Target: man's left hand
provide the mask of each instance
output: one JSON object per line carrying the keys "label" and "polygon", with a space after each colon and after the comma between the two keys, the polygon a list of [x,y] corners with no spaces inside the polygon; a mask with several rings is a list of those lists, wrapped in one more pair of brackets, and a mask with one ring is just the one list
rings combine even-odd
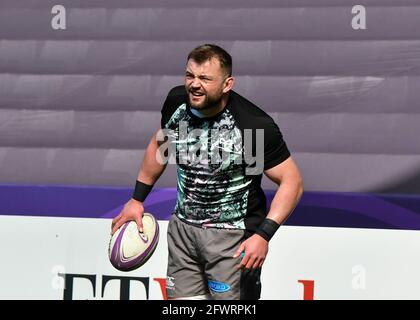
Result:
{"label": "man's left hand", "polygon": [[238,266],[238,268],[252,269],[261,268],[264,262],[268,252],[268,242],[263,238],[257,234],[255,234],[242,243],[238,249],[233,257],[235,258],[239,256],[244,251],[244,255],[241,262]]}

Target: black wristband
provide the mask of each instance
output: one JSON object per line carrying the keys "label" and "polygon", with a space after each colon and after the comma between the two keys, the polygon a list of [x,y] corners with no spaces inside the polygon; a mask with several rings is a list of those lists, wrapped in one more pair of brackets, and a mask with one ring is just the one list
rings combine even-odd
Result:
{"label": "black wristband", "polygon": [[135,188],[133,192],[132,198],[141,202],[144,202],[153,187],[153,185],[148,185],[144,183],[137,180],[136,183]]}
{"label": "black wristband", "polygon": [[266,218],[259,227],[255,233],[259,235],[267,241],[271,241],[270,240],[274,235],[277,230],[280,226],[280,224],[279,224],[273,220]]}

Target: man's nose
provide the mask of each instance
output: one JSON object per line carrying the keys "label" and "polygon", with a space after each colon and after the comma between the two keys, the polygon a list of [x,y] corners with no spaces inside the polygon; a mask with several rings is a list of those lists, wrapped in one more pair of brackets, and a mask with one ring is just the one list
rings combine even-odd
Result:
{"label": "man's nose", "polygon": [[199,82],[198,78],[194,77],[196,78],[193,78],[191,85],[193,88],[199,88],[201,85],[200,80]]}

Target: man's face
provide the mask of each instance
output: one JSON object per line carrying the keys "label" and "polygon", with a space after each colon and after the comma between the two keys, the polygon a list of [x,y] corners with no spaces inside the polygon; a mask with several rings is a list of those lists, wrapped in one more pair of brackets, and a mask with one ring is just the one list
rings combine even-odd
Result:
{"label": "man's face", "polygon": [[185,85],[188,95],[189,102],[192,108],[199,110],[211,109],[219,106],[223,94],[226,90],[225,80],[227,77],[221,68],[219,60],[213,57],[212,59],[208,60],[201,64],[196,63],[194,60],[190,59],[187,63],[185,81]]}

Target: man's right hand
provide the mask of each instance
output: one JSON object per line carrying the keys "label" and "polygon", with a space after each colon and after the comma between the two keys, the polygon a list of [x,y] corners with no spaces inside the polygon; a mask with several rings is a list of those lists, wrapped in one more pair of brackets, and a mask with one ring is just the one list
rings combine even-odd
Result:
{"label": "man's right hand", "polygon": [[143,232],[142,215],[143,217],[144,209],[143,205],[141,202],[134,199],[130,199],[124,206],[123,209],[118,216],[117,216],[112,220],[112,224],[111,228],[112,228],[111,234],[113,235],[125,222],[133,220],[135,221],[140,232]]}

